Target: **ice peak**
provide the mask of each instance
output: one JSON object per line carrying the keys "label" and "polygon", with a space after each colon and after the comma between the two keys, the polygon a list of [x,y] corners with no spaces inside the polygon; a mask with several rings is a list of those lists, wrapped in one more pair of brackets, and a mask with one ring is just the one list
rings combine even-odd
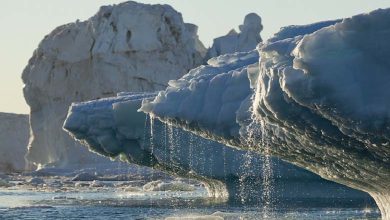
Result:
{"label": "ice peak", "polygon": [[263,28],[261,21],[261,17],[255,13],[251,13],[246,15],[244,19],[244,23],[241,25],[239,27],[240,32],[238,33],[233,29],[229,31],[227,35],[214,39],[213,45],[209,50],[206,59],[230,53],[239,52],[247,52],[255,49],[258,44],[262,41],[260,34]]}

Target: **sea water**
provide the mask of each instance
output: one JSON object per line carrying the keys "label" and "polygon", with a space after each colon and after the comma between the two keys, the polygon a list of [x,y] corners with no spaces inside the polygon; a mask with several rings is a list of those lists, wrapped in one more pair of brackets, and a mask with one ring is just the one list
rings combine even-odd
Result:
{"label": "sea water", "polygon": [[207,192],[202,184],[195,181],[171,178],[142,179],[121,181],[70,181],[68,177],[41,177],[45,183],[36,185],[27,183],[30,177],[19,176],[11,178],[10,182],[13,186],[0,188],[0,219],[135,219],[265,219],[379,219],[380,213],[376,208],[330,207],[310,207],[303,205],[292,208],[274,207],[271,214],[269,208],[264,209],[256,205],[221,204],[207,198]]}

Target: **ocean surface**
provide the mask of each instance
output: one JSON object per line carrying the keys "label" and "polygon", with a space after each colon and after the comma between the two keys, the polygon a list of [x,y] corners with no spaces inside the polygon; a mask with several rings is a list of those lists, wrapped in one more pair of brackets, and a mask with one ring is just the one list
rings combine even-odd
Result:
{"label": "ocean surface", "polygon": [[139,180],[133,181],[71,181],[67,178],[61,177],[43,177],[30,180],[26,177],[19,176],[8,182],[10,186],[0,188],[0,219],[166,219],[170,220],[179,219],[379,219],[380,213],[376,208],[330,207],[297,206],[293,208],[281,208],[277,204],[272,207],[264,208],[260,206],[251,205],[247,206],[219,203],[205,198],[208,193],[201,184],[193,181],[180,179],[168,180],[153,180],[149,182]]}

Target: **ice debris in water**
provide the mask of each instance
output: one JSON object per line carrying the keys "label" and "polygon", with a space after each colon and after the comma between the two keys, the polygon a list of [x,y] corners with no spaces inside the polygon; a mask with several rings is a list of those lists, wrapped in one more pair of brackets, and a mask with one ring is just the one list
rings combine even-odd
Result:
{"label": "ice debris in water", "polygon": [[87,172],[83,172],[76,175],[76,176],[72,178],[72,181],[90,181],[99,180],[99,177],[94,174],[91,174]]}
{"label": "ice debris in water", "polygon": [[159,180],[155,181],[153,181],[148,183],[143,186],[143,190],[146,191],[194,191],[195,189],[196,188],[192,185],[179,181],[167,182]]}

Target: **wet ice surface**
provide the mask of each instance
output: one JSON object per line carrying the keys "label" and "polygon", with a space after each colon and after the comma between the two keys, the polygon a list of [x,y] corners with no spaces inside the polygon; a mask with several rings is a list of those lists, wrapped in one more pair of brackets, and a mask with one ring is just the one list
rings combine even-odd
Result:
{"label": "wet ice surface", "polygon": [[[267,211],[268,216],[264,216],[262,208],[251,206],[245,206],[219,204],[209,199],[205,199],[207,192],[201,183],[189,179],[173,178],[157,174],[142,176],[121,174],[110,176],[92,173],[88,175],[84,174],[71,176],[37,176],[19,175],[1,176],[2,182],[7,183],[0,187],[0,219],[77,219],[81,218],[88,219],[177,219],[257,219],[261,218],[276,219],[379,219],[379,214],[378,210],[370,208],[363,209],[359,208],[304,208],[284,209],[275,207],[271,213]],[[78,175],[78,181],[72,181]],[[89,181],[82,181],[83,177]]]}

